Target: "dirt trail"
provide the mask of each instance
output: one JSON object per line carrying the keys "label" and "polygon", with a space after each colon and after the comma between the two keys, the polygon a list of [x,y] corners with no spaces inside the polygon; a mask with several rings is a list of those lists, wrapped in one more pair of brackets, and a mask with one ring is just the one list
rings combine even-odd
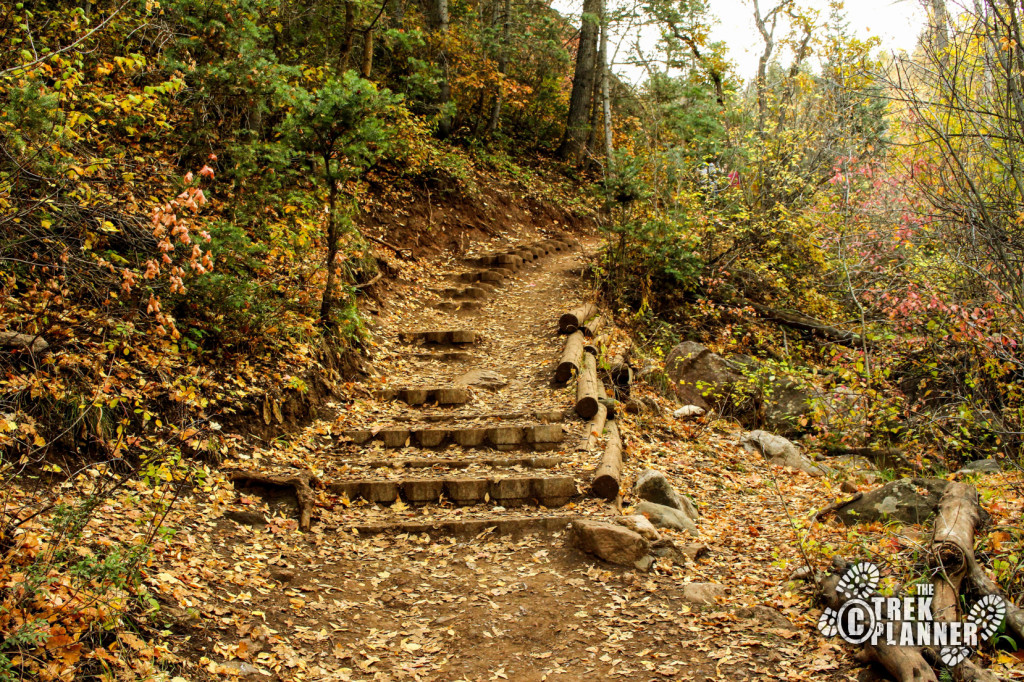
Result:
{"label": "dirt trail", "polygon": [[[456,263],[431,264],[398,291],[375,326],[376,361],[382,380],[337,405],[337,416],[268,446],[249,450],[224,466],[269,471],[308,469],[337,487],[318,490],[312,531],[297,532],[293,497],[233,491],[218,474],[210,477],[207,497],[187,500],[176,518],[188,543],[175,542],[161,554],[160,579],[150,581],[188,624],[173,647],[185,660],[184,669],[203,676],[241,675],[243,679],[370,680],[558,680],[851,679],[851,664],[837,662],[839,647],[816,636],[804,596],[787,591],[784,578],[799,563],[794,534],[773,486],[781,485],[795,517],[805,517],[821,501],[822,485],[801,474],[773,469],[736,446],[737,434],[623,414],[619,421],[631,452],[623,486],[649,465],[667,472],[677,488],[693,494],[701,508],[700,539],[710,551],[696,562],[659,560],[649,574],[608,565],[568,547],[562,530],[570,517],[618,514],[613,506],[585,495],[595,455],[575,452],[583,421],[561,414],[575,403],[575,387],[551,388],[550,377],[565,338],[555,335],[558,314],[584,299],[588,291],[577,273],[598,244],[588,240],[530,262],[490,293],[480,312],[454,313],[445,304],[466,266]],[[521,442],[513,450],[458,445],[418,448],[415,426],[458,429],[470,423],[488,428],[535,423],[538,410],[551,413],[550,423],[562,425],[564,439],[537,453]],[[450,481],[484,477],[494,492],[503,480],[571,479],[574,496],[548,505],[534,494],[506,505],[489,494],[477,504],[457,506],[447,496]],[[495,390],[473,386],[466,404],[413,406],[374,395],[373,389],[452,385],[454,378],[475,367],[499,372],[508,384]],[[484,339],[458,348],[419,347],[401,340],[403,331],[474,329]],[[411,428],[408,443],[386,448],[379,434],[398,425]],[[397,483],[390,500],[365,500],[367,484]],[[410,503],[409,495],[435,485],[441,496],[421,505]],[[718,583],[724,594],[704,599],[690,583]],[[358,445],[349,437],[354,431],[371,433],[371,440]],[[683,533],[665,532],[680,542],[694,542]]]}

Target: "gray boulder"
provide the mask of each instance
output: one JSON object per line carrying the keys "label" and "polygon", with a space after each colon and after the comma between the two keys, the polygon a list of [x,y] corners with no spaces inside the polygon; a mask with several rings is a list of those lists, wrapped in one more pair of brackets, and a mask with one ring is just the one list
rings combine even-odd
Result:
{"label": "gray boulder", "polygon": [[705,410],[725,406],[744,378],[739,365],[731,362],[698,343],[690,341],[685,341],[672,348],[665,361],[665,370],[672,394],[684,405],[694,405]]}
{"label": "gray boulder", "polygon": [[777,433],[788,436],[804,432],[811,421],[812,401],[815,395],[814,391],[795,381],[784,377],[776,380],[765,390],[764,403],[764,423],[766,427]]}
{"label": "gray boulder", "polygon": [[619,516],[613,519],[614,523],[625,527],[641,535],[653,543],[659,542],[661,537],[657,530],[650,520],[641,514],[635,514],[631,515]]}
{"label": "gray boulder", "polygon": [[685,531],[694,537],[698,536],[696,521],[697,517],[695,508],[692,515],[682,510],[647,501],[643,501],[635,507],[636,513],[644,516],[655,526],[680,531]]}
{"label": "gray boulder", "polygon": [[644,500],[679,510],[696,519],[699,514],[695,505],[689,498],[676,492],[664,473],[651,469],[645,469],[635,481],[633,491],[636,496]]}
{"label": "gray boulder", "polygon": [[756,430],[748,433],[743,436],[740,443],[743,448],[749,452],[765,455],[772,464],[794,468],[814,476],[820,476],[827,473],[827,469],[817,465],[801,453],[797,446],[784,437],[772,434],[762,430]]}
{"label": "gray boulder", "polygon": [[966,464],[956,473],[967,474],[989,474],[1000,473],[1002,470],[997,460],[988,457],[988,459],[976,460]]}
{"label": "gray boulder", "polygon": [[617,565],[632,566],[649,553],[650,542],[638,533],[616,524],[586,520],[576,520],[571,524],[570,535],[572,545],[584,552],[594,555],[603,560]]}
{"label": "gray boulder", "polygon": [[940,499],[949,482],[944,479],[929,477],[917,478],[906,478],[891,482],[857,497],[838,508],[835,515],[846,525],[863,523],[896,521],[905,524],[920,524],[933,515]]}

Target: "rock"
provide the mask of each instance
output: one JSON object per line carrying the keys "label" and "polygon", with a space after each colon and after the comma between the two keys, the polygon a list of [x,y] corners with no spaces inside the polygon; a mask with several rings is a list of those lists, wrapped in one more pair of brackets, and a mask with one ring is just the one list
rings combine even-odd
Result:
{"label": "rock", "polygon": [[666,359],[665,368],[670,390],[679,402],[685,405],[693,405],[706,410],[724,406],[729,396],[735,393],[738,384],[745,382],[745,378],[741,372],[738,364],[729,362],[699,343],[686,341],[672,348]]}
{"label": "rock", "polygon": [[665,475],[661,472],[651,469],[646,469],[637,478],[633,488],[634,494],[641,499],[682,511],[695,520],[700,514],[691,500],[685,496],[679,495],[673,488]]}
{"label": "rock", "polygon": [[774,432],[785,435],[795,435],[805,431],[810,422],[812,407],[811,402],[815,395],[814,391],[791,379],[783,377],[771,382],[764,393],[764,424]]}
{"label": "rock", "polygon": [[840,490],[845,493],[852,494],[858,492],[859,490],[857,486],[848,481],[843,481],[840,485]]}
{"label": "rock", "polygon": [[268,523],[264,513],[250,510],[230,510],[224,513],[224,517],[243,525],[265,525]]}
{"label": "rock", "polygon": [[926,477],[899,479],[868,492],[838,508],[835,513],[844,524],[849,525],[879,521],[896,521],[906,524],[916,524],[924,521],[934,514],[935,509],[948,483],[945,479]]}
{"label": "rock", "polygon": [[635,512],[646,517],[654,526],[687,532],[694,537],[698,536],[695,518],[680,510],[651,502],[645,501],[635,506]]}
{"label": "rock", "polygon": [[706,544],[700,543],[687,543],[677,544],[670,539],[664,538],[659,542],[652,546],[651,553],[654,557],[667,558],[677,563],[695,562],[697,559],[710,553],[710,549]]}
{"label": "rock", "polygon": [[577,520],[572,523],[569,534],[573,545],[580,550],[594,555],[607,562],[630,567],[649,553],[650,543],[640,534],[616,524],[586,520]]}
{"label": "rock", "polygon": [[681,418],[697,418],[706,414],[706,410],[696,405],[686,405],[674,411],[673,416],[678,419]]}
{"label": "rock", "polygon": [[291,582],[295,579],[296,575],[294,571],[286,569],[280,569],[274,570],[270,573],[271,578],[283,584]]}
{"label": "rock", "polygon": [[656,399],[650,396],[644,396],[640,398],[631,398],[623,404],[623,408],[626,413],[633,414],[645,414],[649,413],[655,415],[662,415],[662,410]]}
{"label": "rock", "polygon": [[755,430],[744,435],[740,443],[743,448],[749,452],[765,455],[771,463],[794,468],[814,476],[820,476],[826,473],[827,469],[814,464],[810,459],[803,455],[795,445],[786,438],[760,430]]}
{"label": "rock", "polygon": [[1002,470],[997,460],[988,457],[988,459],[976,460],[966,464],[956,473],[965,474],[987,474],[1000,473]]}
{"label": "rock", "polygon": [[641,572],[649,572],[655,561],[655,556],[647,555],[634,562],[634,567]]}
{"label": "rock", "polygon": [[634,515],[620,516],[614,518],[614,523],[618,524],[638,533],[647,539],[652,542],[658,542],[662,538],[655,527],[648,518],[639,513]]}
{"label": "rock", "polygon": [[715,604],[717,599],[725,596],[726,592],[726,588],[722,585],[714,583],[688,583],[683,586],[683,599],[688,602],[704,605]]}
{"label": "rock", "polygon": [[763,625],[778,629],[795,631],[801,629],[800,626],[794,624],[776,609],[761,605],[736,608],[734,612],[736,616],[740,618],[754,620]]}
{"label": "rock", "polygon": [[458,386],[473,386],[495,390],[503,387],[507,385],[507,379],[501,374],[493,370],[477,368],[465,373],[454,380],[454,384]]}

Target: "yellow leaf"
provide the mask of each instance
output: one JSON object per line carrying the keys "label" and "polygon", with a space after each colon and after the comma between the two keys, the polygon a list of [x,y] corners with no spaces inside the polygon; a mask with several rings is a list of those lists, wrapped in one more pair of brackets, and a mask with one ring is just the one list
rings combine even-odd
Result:
{"label": "yellow leaf", "polygon": [[42,437],[37,434],[34,438],[34,445],[38,447],[42,447],[46,445],[46,441]]}

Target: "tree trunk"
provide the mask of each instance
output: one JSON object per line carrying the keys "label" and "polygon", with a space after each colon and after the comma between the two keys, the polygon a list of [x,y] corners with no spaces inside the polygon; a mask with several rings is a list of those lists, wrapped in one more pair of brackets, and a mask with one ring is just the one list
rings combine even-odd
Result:
{"label": "tree trunk", "polygon": [[[502,31],[502,38],[498,62],[498,73],[502,76],[506,75],[510,42],[511,0],[504,0]],[[503,104],[503,85],[500,81],[494,92],[494,98],[486,131],[486,135],[491,136],[499,127],[501,111]]]}
{"label": "tree trunk", "polygon": [[610,101],[610,80],[609,65],[607,61],[607,18],[602,27],[600,54],[602,71],[601,76],[601,97],[603,117],[604,147],[604,152],[606,160],[606,170],[614,169],[612,119]]}
{"label": "tree trunk", "polygon": [[603,4],[602,0],[584,0],[583,13],[578,45],[576,62],[565,133],[557,154],[562,160],[578,161],[589,131],[588,115],[595,82],[598,30]]}
{"label": "tree trunk", "polygon": [[[337,205],[337,184],[334,178],[330,178],[329,209],[327,243],[327,256],[326,260],[327,278],[323,294],[320,313],[320,324],[322,328],[328,329],[332,326],[331,317],[334,300],[334,289],[336,285],[336,271],[335,262],[338,250],[338,229],[336,213]],[[325,160],[326,167],[329,169],[330,160],[328,156]]]}
{"label": "tree trunk", "polygon": [[370,79],[372,71],[374,43],[374,29],[371,27],[364,32],[362,65],[361,74],[364,79]]}
{"label": "tree trunk", "polygon": [[[435,61],[442,74],[442,80],[440,86],[440,91],[437,101],[439,111],[444,111],[451,99],[451,95],[446,44],[450,21],[448,0],[431,0],[430,10],[428,18],[431,30],[438,45],[438,51]],[[437,136],[441,139],[447,138],[452,130],[452,116],[447,113],[439,114]]]}
{"label": "tree trunk", "polygon": [[344,2],[345,15],[344,32],[345,36],[342,46],[342,51],[339,58],[339,75],[348,70],[350,58],[354,43],[355,31],[355,10],[354,3],[350,0]]}

